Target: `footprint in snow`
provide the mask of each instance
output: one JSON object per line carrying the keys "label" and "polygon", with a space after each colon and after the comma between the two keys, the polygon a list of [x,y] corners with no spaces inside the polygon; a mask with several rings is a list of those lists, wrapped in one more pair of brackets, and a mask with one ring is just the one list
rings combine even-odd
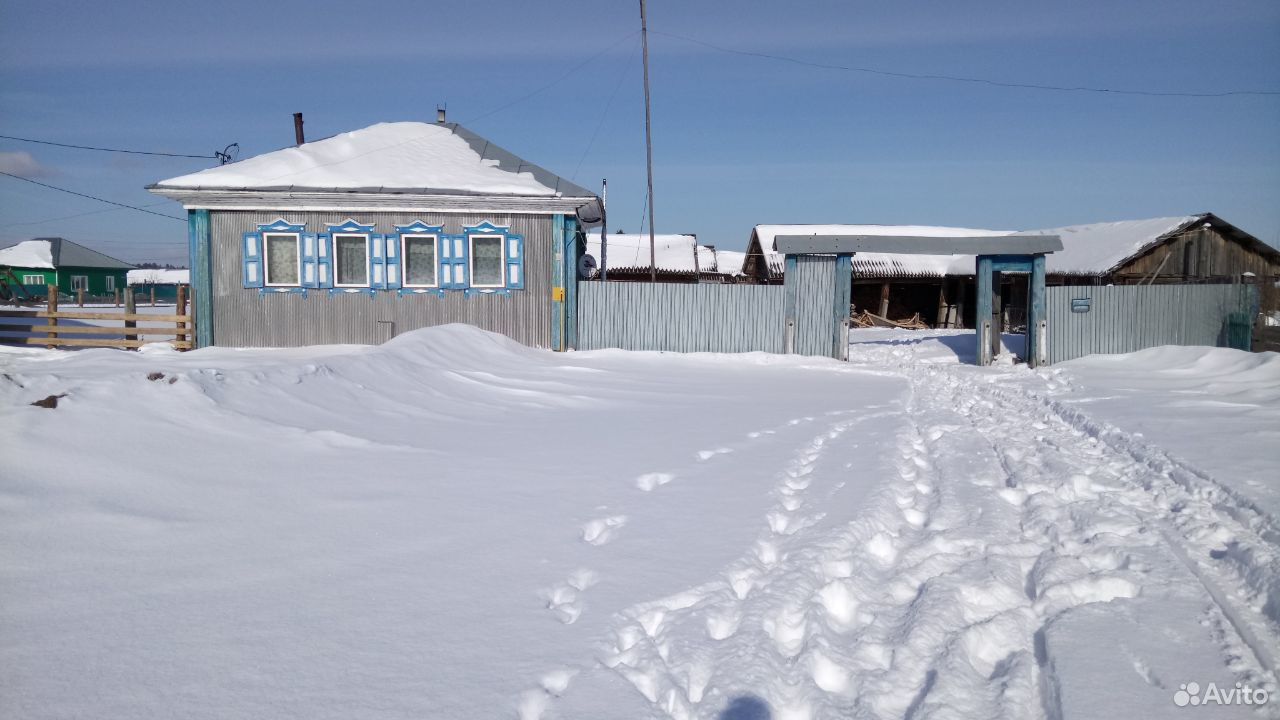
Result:
{"label": "footprint in snow", "polygon": [[653,473],[649,473],[639,476],[635,481],[637,487],[644,492],[650,492],[657,488],[670,482],[675,479],[675,475],[668,473],[657,472]]}
{"label": "footprint in snow", "polygon": [[709,450],[702,450],[697,453],[697,457],[699,461],[705,461],[717,455],[730,453],[734,450],[730,449],[732,448],[723,447]]}
{"label": "footprint in snow", "polygon": [[613,537],[615,533],[627,523],[628,518],[624,514],[590,520],[581,527],[581,536],[583,541],[596,546],[608,543]]}
{"label": "footprint in snow", "polygon": [[582,593],[598,582],[599,575],[591,570],[579,569],[574,572],[564,581],[544,590],[540,594],[545,601],[547,608],[553,612],[563,624],[573,624],[582,613]]}

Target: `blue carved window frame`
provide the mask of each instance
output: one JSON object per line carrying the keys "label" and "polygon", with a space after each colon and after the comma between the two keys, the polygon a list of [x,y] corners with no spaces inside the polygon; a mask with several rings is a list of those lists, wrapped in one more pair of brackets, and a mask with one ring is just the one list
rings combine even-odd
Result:
{"label": "blue carved window frame", "polygon": [[[396,278],[400,294],[428,294],[443,295],[444,281],[442,250],[445,243],[452,243],[452,236],[444,234],[444,225],[430,225],[420,220],[416,220],[408,225],[395,225],[396,234],[389,236],[388,249],[394,243],[399,256],[396,266]],[[421,284],[409,285],[408,280],[408,267],[406,249],[407,240],[417,237],[432,237],[435,250],[434,284],[428,285]]]}
{"label": "blue carved window frame", "polygon": [[[329,282],[326,286],[333,292],[368,292],[373,290],[386,288],[385,244],[383,236],[376,233],[374,224],[364,224],[350,218],[340,223],[326,223],[326,232],[321,235],[320,244],[324,246],[331,266],[328,276]],[[365,237],[366,261],[366,278],[363,284],[340,284],[337,275],[340,268],[337,258],[338,236],[361,236]]]}
{"label": "blue carved window frame", "polygon": [[[316,276],[313,256],[309,259],[307,252],[308,247],[314,253],[316,236],[305,233],[305,224],[292,223],[281,217],[274,221],[257,225],[257,230],[243,234],[241,247],[242,257],[242,278],[244,288],[256,288],[263,292],[284,292],[299,291],[309,287],[315,287]],[[283,236],[293,236],[296,245],[297,281],[292,283],[268,283],[270,269],[267,248],[267,236]]]}
{"label": "blue carved window frame", "polygon": [[[509,295],[511,290],[523,290],[525,286],[525,278],[523,236],[512,232],[508,226],[498,226],[487,220],[477,225],[463,227],[462,237],[467,256],[465,260],[467,282],[465,286],[467,294],[502,294]],[[499,237],[501,241],[501,266],[502,284],[478,286],[474,284],[474,244],[475,238]]]}

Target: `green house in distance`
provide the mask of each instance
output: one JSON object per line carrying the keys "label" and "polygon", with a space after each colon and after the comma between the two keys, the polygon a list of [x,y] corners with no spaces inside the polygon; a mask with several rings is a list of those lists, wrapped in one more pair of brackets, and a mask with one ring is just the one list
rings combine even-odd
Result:
{"label": "green house in distance", "polygon": [[[7,286],[21,284],[29,297],[45,297],[49,284],[58,285],[60,294],[74,296],[82,288],[86,296],[110,297],[127,288],[127,273],[134,266],[63,238],[35,238],[0,250],[0,282]],[[0,289],[0,295],[22,298],[24,293],[7,288]]]}

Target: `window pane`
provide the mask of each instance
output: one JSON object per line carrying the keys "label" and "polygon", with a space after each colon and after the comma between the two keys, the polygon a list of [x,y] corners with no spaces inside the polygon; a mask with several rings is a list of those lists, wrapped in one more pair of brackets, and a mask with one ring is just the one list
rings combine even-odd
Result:
{"label": "window pane", "polygon": [[431,237],[405,237],[405,249],[403,261],[405,265],[405,283],[409,285],[436,285],[436,251],[435,239]]}
{"label": "window pane", "polygon": [[368,285],[368,260],[366,251],[367,237],[363,236],[346,236],[340,235],[335,237],[335,252],[337,264],[336,271],[336,284],[343,285]]}
{"label": "window pane", "polygon": [[503,259],[502,251],[503,242],[501,237],[481,237],[473,239],[473,273],[472,284],[480,286],[504,286]]}
{"label": "window pane", "polygon": [[292,235],[267,235],[265,239],[267,251],[268,269],[267,283],[274,285],[298,285],[298,249],[297,238]]}

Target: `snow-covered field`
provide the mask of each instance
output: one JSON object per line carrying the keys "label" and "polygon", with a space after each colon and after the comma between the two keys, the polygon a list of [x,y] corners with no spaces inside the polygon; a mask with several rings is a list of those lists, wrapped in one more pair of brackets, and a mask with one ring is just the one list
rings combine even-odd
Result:
{"label": "snow-covered field", "polygon": [[[1280,458],[1280,355],[1172,347],[1042,369],[969,367],[973,334],[855,331],[850,363],[789,357],[535,351],[468,327],[451,326],[406,334],[381,347],[333,346],[291,350],[0,351],[0,717],[257,718],[899,718],[1277,717],[1280,698],[1261,706],[1175,705],[1194,690],[1276,689],[1275,663],[1280,643],[1280,528],[1274,467]],[[62,393],[55,409],[29,404]]]}

